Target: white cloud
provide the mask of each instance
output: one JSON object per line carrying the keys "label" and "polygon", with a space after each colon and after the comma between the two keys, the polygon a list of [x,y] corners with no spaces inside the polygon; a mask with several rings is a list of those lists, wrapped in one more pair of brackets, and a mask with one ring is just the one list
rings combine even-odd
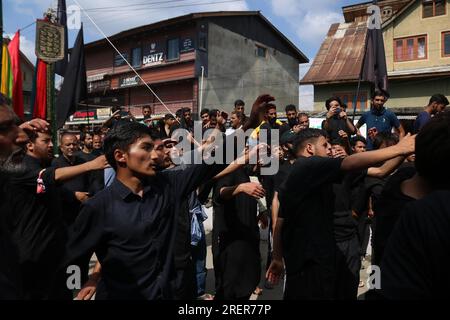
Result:
{"label": "white cloud", "polygon": [[[106,35],[110,35],[135,27],[195,12],[218,11],[242,11],[250,9],[245,0],[233,2],[228,2],[216,0],[207,1],[201,0],[175,1],[171,3],[152,4],[141,5],[142,1],[133,2],[122,0],[98,0],[94,2],[91,0],[78,0],[81,6],[92,19]],[[93,38],[100,38],[101,34],[85,14],[82,14],[82,20],[86,30]],[[112,8],[110,9],[103,9],[91,10],[95,8]],[[70,6],[68,1],[67,6]]]}
{"label": "white cloud", "polygon": [[[36,59],[35,52],[35,44],[34,42],[29,40],[24,36],[20,35],[20,51],[29,59],[31,63],[35,64]],[[7,34],[4,36],[12,40],[15,35],[16,34],[14,34]]]}
{"label": "white cloud", "polygon": [[303,43],[313,47],[318,48],[323,40],[331,24],[344,21],[340,8],[336,8],[336,0],[330,0],[313,1],[307,0],[270,0],[273,12],[277,15],[284,18],[296,32]]}

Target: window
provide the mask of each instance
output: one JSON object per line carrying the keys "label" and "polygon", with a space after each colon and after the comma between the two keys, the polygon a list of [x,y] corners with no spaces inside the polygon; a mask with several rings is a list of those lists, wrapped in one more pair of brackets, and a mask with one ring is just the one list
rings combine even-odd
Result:
{"label": "window", "polygon": [[[114,67],[119,67],[125,65],[126,65],[126,61],[118,54],[117,53],[114,57]],[[122,53],[122,55],[127,61],[128,59],[128,54],[124,53]]]}
{"label": "window", "polygon": [[266,58],[267,56],[267,49],[263,47],[259,46],[256,46],[256,56],[259,57]]}
{"label": "window", "polygon": [[442,33],[442,56],[445,57],[450,57],[450,31],[448,31]]}
{"label": "window", "polygon": [[360,92],[358,99],[356,99],[356,92],[352,92],[354,93],[334,93],[333,96],[336,96],[340,98],[342,102],[343,103],[347,105],[347,114],[351,113],[356,103],[356,109],[360,111],[363,111],[367,109],[367,92]]}
{"label": "window", "polygon": [[172,39],[168,41],[168,48],[167,59],[170,60],[174,60],[179,59],[180,54],[179,49],[179,40],[178,38],[176,39]]}
{"label": "window", "polygon": [[427,18],[432,17],[444,15],[446,14],[446,0],[424,0],[422,1],[423,11],[423,18]]}
{"label": "window", "polygon": [[204,32],[200,32],[199,35],[199,49],[207,51],[207,34]]}
{"label": "window", "polygon": [[413,37],[398,39],[394,39],[395,45],[395,54],[394,61],[397,62],[427,59],[427,36],[417,36]]}
{"label": "window", "polygon": [[141,66],[142,58],[142,49],[140,48],[134,48],[132,49],[131,58],[131,65],[136,68]]}

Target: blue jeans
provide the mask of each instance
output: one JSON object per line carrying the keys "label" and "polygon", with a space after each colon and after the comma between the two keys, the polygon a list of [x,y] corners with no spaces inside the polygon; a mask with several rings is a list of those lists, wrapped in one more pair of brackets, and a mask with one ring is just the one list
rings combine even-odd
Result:
{"label": "blue jeans", "polygon": [[205,294],[206,280],[207,275],[206,262],[207,251],[205,231],[202,222],[200,222],[202,233],[202,238],[196,246],[191,246],[193,263],[194,263],[196,272],[197,296],[201,296]]}

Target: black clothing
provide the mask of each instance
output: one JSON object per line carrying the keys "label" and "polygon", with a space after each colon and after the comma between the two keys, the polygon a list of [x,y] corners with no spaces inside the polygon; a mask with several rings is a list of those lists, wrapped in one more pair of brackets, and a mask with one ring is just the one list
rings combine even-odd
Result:
{"label": "black clothing", "polygon": [[170,281],[174,278],[174,241],[176,232],[175,216],[179,209],[181,201],[197,188],[200,183],[213,177],[223,169],[223,165],[194,165],[182,171],[156,173],[156,177],[150,178],[146,181],[142,198],[135,194],[119,181],[115,180],[111,186],[100,192],[93,198],[84,203],[82,210],[74,225],[70,236],[66,261],[70,262],[75,258],[85,254],[95,252],[102,266],[102,275],[97,292],[97,299],[171,299],[173,295]]}
{"label": "black clothing", "polygon": [[343,159],[336,159],[317,157],[299,158],[294,165],[291,173],[282,186],[279,196],[281,210],[280,217],[284,219],[282,236],[283,242],[283,250],[287,274],[285,299],[333,299],[334,292],[335,241],[333,235],[333,222],[334,202],[333,183],[338,183],[342,180],[341,164]]}
{"label": "black clothing", "polygon": [[383,254],[389,238],[402,211],[405,205],[415,200],[415,199],[405,195],[401,191],[401,186],[404,181],[410,179],[415,175],[416,171],[415,167],[406,167],[399,170],[389,178],[374,208],[377,217],[376,219],[377,227],[374,236],[374,251],[376,255],[372,261],[374,265],[380,265],[382,260]]}
{"label": "black clothing", "polygon": [[356,236],[348,240],[342,241],[336,243],[336,272],[335,295],[335,300],[355,300],[357,299],[360,276],[361,263],[360,254],[360,245],[357,237]]}
{"label": "black clothing", "polygon": [[12,236],[7,227],[7,210],[6,205],[7,201],[5,196],[7,192],[9,177],[0,173],[0,250],[1,254],[0,265],[0,300],[15,300],[23,298],[22,289],[21,276],[19,270],[19,260],[18,251],[13,241]]}
{"label": "black clothing", "polygon": [[336,116],[329,119],[328,120],[328,129],[325,130],[325,119],[322,123],[322,129],[324,129],[327,133],[331,141],[335,140],[340,138],[339,131],[341,130],[347,133],[349,137],[357,133],[353,131],[348,128],[347,124],[347,120],[340,118]]}
{"label": "black clothing", "polygon": [[426,299],[447,299],[450,282],[446,268],[450,263],[450,208],[449,201],[450,191],[437,191],[421,200],[412,202],[406,205],[389,239],[381,266],[381,292],[385,298],[398,300],[399,299],[419,300]]}
{"label": "black clothing", "polygon": [[[86,173],[64,182],[63,185],[65,188],[73,192],[89,192],[90,178],[89,173]],[[61,154],[58,158],[55,158],[52,162],[52,167],[57,168],[61,168],[80,165],[85,163],[86,161],[79,157],[78,154],[74,156],[74,161],[70,162],[66,157]]]}
{"label": "black clothing", "polygon": [[51,291],[58,265],[63,257],[67,234],[63,219],[63,210],[60,202],[61,192],[54,179],[55,168],[47,168],[42,177],[45,187],[45,193],[37,194],[37,179],[42,168],[38,159],[26,155],[23,161],[27,169],[24,174],[20,174],[11,178],[5,191],[5,206],[1,212],[6,214],[7,225],[12,235],[13,241],[17,247],[19,256],[20,269],[23,285],[23,291],[25,299],[45,299],[50,297]]}
{"label": "black clothing", "polygon": [[220,220],[223,224],[219,226],[218,241],[219,250],[218,257],[218,289],[216,295],[217,300],[230,300],[251,295],[259,283],[261,274],[259,243],[260,240],[257,216],[257,203],[255,199],[246,194],[241,193],[230,200],[223,200],[220,196],[220,190],[225,187],[230,187],[250,182],[250,180],[244,169],[240,169],[235,172],[223,178],[217,182],[215,196],[216,194],[215,202],[223,206],[222,216]]}

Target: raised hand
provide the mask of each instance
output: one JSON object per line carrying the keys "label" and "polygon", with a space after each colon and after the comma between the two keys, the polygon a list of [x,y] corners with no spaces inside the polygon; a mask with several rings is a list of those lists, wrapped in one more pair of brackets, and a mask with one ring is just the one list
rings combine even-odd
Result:
{"label": "raised hand", "polygon": [[249,120],[247,122],[244,126],[244,131],[251,128],[256,128],[264,119],[265,114],[266,112],[267,106],[270,102],[275,101],[274,97],[268,94],[263,94],[258,97],[253,104]]}
{"label": "raised hand", "polygon": [[48,131],[49,126],[50,126],[48,122],[42,119],[40,119],[36,118],[38,119],[33,119],[20,125],[20,128],[26,131],[35,131],[44,132]]}

